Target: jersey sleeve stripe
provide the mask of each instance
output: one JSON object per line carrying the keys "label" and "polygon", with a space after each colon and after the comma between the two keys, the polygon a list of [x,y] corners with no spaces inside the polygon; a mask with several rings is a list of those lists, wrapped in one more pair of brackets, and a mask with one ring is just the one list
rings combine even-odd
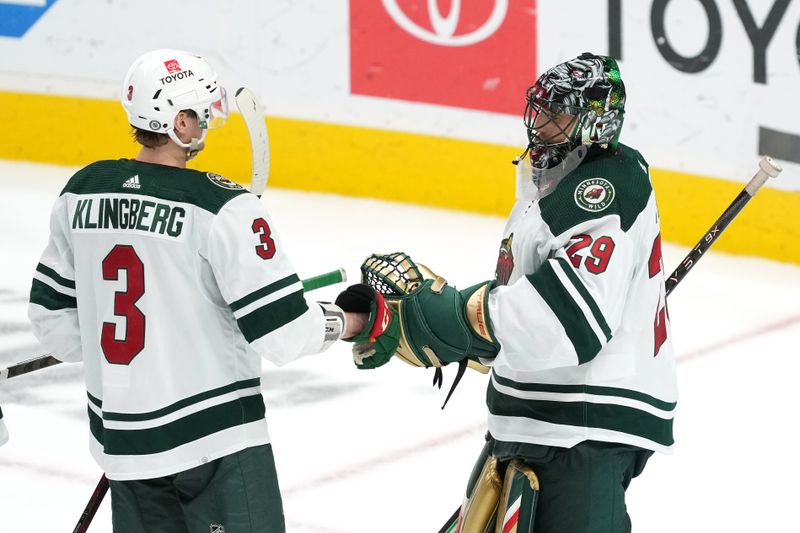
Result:
{"label": "jersey sleeve stripe", "polygon": [[145,429],[111,429],[103,427],[103,420],[89,407],[88,412],[92,436],[103,446],[106,455],[144,455],[161,453],[227,429],[263,419],[265,414],[265,408],[262,395],[256,394],[239,398],[201,410],[163,425]]}
{"label": "jersey sleeve stripe", "polygon": [[51,279],[58,284],[64,287],[75,290],[76,286],[74,281],[63,277],[60,275],[53,269],[41,263],[39,263],[36,268],[36,271],[47,277]]}
{"label": "jersey sleeve stripe", "polygon": [[56,291],[67,296],[76,297],[76,289],[66,287],[58,283],[51,278],[38,272],[35,272],[33,278],[49,286]]}
{"label": "jersey sleeve stripe", "polygon": [[565,258],[555,258],[563,272],[572,284],[588,307],[595,321],[600,328],[607,342],[612,338],[611,330],[600,309],[595,300],[579,277],[575,272],[570,263]]}
{"label": "jersey sleeve stripe", "polygon": [[238,325],[246,340],[250,343],[287,324],[299,317],[309,309],[301,289],[280,298],[237,318]]}
{"label": "jersey sleeve stripe", "polygon": [[240,310],[245,307],[278,291],[293,284],[300,282],[299,278],[295,273],[257,290],[230,304],[231,309],[235,312]]}
{"label": "jersey sleeve stripe", "polygon": [[77,300],[75,296],[68,296],[58,291],[39,280],[34,278],[32,284],[30,295],[30,303],[40,305],[45,308],[52,311],[64,309],[72,309],[77,308]]}
{"label": "jersey sleeve stripe", "polygon": [[[197,403],[224,395],[232,392],[250,388],[256,388],[260,387],[261,378],[253,378],[255,379],[243,380],[197,394],[183,399],[168,406],[154,411],[142,413],[125,413],[103,412],[103,419],[107,421],[130,421],[128,422],[153,420],[170,414]],[[102,408],[102,402],[90,396],[90,401]]]}
{"label": "jersey sleeve stripe", "polygon": [[541,400],[529,398],[523,399],[506,394],[498,389],[491,380],[487,393],[487,405],[491,416],[500,417],[514,417],[524,419],[523,423],[532,421],[540,421],[562,426],[591,428],[618,432],[638,436],[662,446],[670,446],[674,443],[672,435],[673,416],[659,416],[632,406],[607,403],[597,403],[586,401],[561,401],[553,399]]}
{"label": "jersey sleeve stripe", "polygon": [[573,346],[580,365],[593,359],[601,349],[602,345],[597,334],[589,322],[584,312],[556,274],[551,261],[546,261],[535,273],[526,276],[535,289],[556,316]]}

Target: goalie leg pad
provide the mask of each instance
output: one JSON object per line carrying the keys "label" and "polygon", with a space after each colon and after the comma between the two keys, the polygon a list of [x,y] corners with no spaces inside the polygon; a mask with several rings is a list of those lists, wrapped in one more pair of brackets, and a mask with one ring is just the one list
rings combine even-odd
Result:
{"label": "goalie leg pad", "polygon": [[469,479],[466,495],[459,514],[456,533],[492,533],[501,493],[502,479],[498,469],[498,459],[490,454],[493,442],[489,441],[484,447],[479,458],[474,467]]}
{"label": "goalie leg pad", "polygon": [[495,533],[534,533],[534,523],[539,493],[539,480],[532,469],[519,460],[515,459],[509,463],[506,469],[502,496],[498,509],[498,514]]}

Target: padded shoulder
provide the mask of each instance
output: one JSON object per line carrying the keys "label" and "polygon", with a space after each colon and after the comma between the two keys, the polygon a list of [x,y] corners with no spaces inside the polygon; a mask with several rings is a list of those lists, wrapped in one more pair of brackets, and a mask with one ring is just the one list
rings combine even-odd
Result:
{"label": "padded shoulder", "polygon": [[619,216],[623,231],[627,231],[645,207],[652,192],[648,165],[639,152],[620,143],[615,152],[593,148],[578,168],[564,178],[553,192],[540,201],[542,217],[550,228],[553,235],[559,235],[577,225],[587,221],[613,215]]}
{"label": "padded shoulder", "polygon": [[215,214],[230,200],[242,194],[249,194],[247,190],[230,180],[214,173],[140,162],[133,160],[122,159],[97,161],[80,170],[70,179],[61,193],[88,194],[119,193],[144,195],[192,204]]}

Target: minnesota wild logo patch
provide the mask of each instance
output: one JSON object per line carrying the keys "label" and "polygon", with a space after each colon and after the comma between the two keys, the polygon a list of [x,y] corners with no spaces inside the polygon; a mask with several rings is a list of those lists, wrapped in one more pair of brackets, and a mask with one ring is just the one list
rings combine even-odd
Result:
{"label": "minnesota wild logo patch", "polygon": [[209,180],[216,185],[223,188],[231,190],[242,189],[240,185],[232,181],[225,177],[215,173],[208,172],[206,174]]}
{"label": "minnesota wild logo patch", "polygon": [[575,189],[574,197],[577,205],[582,209],[591,212],[597,212],[606,209],[612,202],[615,196],[615,191],[613,185],[604,178],[597,177],[584,180]]}

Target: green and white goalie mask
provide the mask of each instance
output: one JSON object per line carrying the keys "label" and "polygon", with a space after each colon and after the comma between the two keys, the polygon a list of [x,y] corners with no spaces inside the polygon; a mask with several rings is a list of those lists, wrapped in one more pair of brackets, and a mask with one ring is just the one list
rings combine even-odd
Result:
{"label": "green and white goalie mask", "polygon": [[545,196],[554,189],[560,180],[579,165],[592,145],[615,149],[619,139],[624,118],[625,90],[616,61],[612,58],[585,53],[575,59],[559,64],[542,74],[535,84],[527,89],[524,118],[529,144],[517,163],[526,184],[528,175],[540,197]]}

